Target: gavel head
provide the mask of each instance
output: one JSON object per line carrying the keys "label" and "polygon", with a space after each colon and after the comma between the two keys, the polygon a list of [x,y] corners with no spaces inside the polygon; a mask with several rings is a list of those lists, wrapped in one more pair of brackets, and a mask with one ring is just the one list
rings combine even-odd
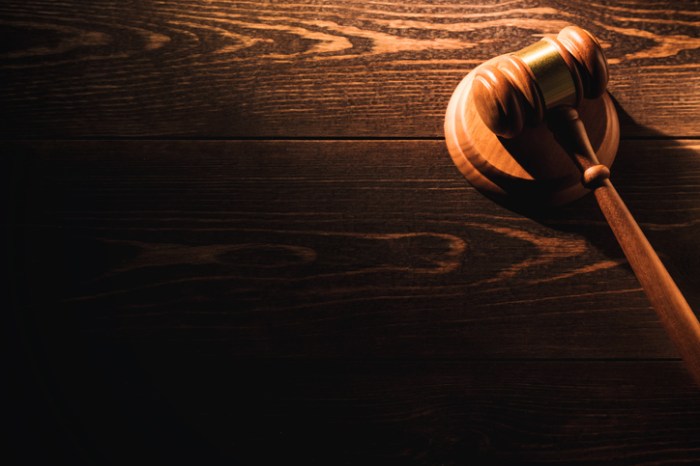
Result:
{"label": "gavel head", "polygon": [[546,110],[561,105],[578,106],[582,98],[594,98],[604,94],[608,80],[607,63],[600,44],[590,33],[578,27],[565,27],[556,37],[546,37],[540,41],[519,51],[501,56],[479,67],[475,72],[472,90],[475,106],[485,125],[497,135],[508,138],[516,137],[526,125],[534,125],[543,120]]}

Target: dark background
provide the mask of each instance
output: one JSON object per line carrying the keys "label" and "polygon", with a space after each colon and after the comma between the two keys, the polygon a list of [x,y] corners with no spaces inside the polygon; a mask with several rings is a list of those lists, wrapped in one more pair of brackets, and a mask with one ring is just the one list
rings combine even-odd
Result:
{"label": "dark background", "polygon": [[281,461],[310,464],[507,464],[530,463],[688,464],[700,462],[700,391],[687,374],[591,198],[528,217],[496,205],[473,190],[452,165],[442,139],[442,116],[454,87],[471,68],[492,56],[518,49],[571,23],[599,36],[610,61],[610,89],[620,111],[622,140],[612,179],[695,310],[700,309],[700,74],[699,3],[695,1],[566,2],[562,1],[462,2],[393,1],[161,2],[7,0],[0,5],[0,107],[7,266],[5,321],[8,362],[5,424],[15,464],[263,464]]}

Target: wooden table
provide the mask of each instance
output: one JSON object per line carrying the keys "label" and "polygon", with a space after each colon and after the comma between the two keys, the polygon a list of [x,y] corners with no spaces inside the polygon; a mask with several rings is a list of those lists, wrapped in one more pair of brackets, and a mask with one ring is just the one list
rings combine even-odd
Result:
{"label": "wooden table", "polygon": [[6,227],[11,305],[3,314],[10,325],[10,429],[20,464],[316,464],[506,464],[533,463],[687,464],[700,462],[700,389],[692,383],[591,198],[531,217],[500,207],[471,188],[452,165],[442,138],[442,116],[453,88],[470,69],[490,57],[520,48],[573,22],[601,37],[611,65],[610,91],[618,103],[623,140],[612,179],[695,310],[700,309],[700,4],[696,1],[565,2],[556,0],[495,2],[356,1],[102,2],[9,0],[2,4],[0,70]]}

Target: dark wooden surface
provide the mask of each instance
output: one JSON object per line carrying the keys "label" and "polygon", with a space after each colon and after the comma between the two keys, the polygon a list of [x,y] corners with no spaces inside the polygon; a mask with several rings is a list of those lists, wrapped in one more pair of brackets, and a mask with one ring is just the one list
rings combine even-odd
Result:
{"label": "dark wooden surface", "polygon": [[452,165],[441,137],[442,114],[455,84],[476,64],[575,22],[602,38],[611,62],[611,91],[619,105],[623,138],[613,180],[694,309],[700,309],[700,124],[698,2],[506,2],[501,4],[449,2],[92,2],[9,1],[0,6],[0,102],[7,273],[10,413],[6,420],[17,464],[135,464],[269,464],[283,461],[317,464],[692,464],[700,461],[700,390],[687,375],[591,198],[557,210],[519,213],[497,205],[471,188]]}

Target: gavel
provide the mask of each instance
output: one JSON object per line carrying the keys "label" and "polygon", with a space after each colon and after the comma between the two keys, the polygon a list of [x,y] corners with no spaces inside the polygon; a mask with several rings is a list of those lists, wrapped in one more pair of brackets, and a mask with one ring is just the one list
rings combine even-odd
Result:
{"label": "gavel", "polygon": [[[700,385],[700,323],[672,278],[610,181],[610,168],[619,142],[619,126],[615,109],[606,90],[609,75],[606,58],[598,41],[592,34],[578,27],[570,26],[516,52],[496,57],[470,72],[455,91],[448,107],[445,124],[447,145],[454,162],[467,179],[479,189],[497,199],[556,204],[570,201],[591,191],[649,300],[695,381]],[[586,125],[594,129],[589,135]]]}

